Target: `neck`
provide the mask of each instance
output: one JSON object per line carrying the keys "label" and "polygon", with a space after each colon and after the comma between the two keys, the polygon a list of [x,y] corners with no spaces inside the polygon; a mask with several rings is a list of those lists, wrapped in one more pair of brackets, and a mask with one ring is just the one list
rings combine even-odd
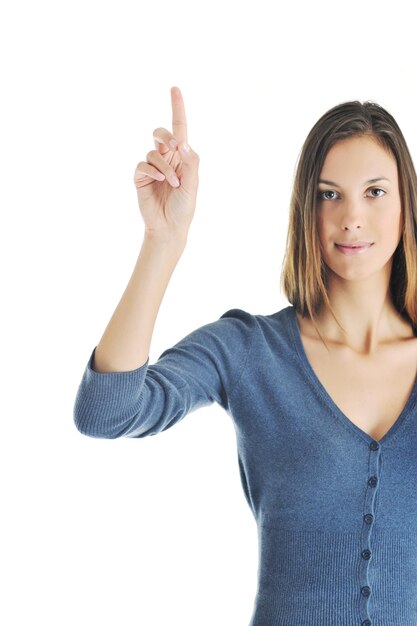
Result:
{"label": "neck", "polygon": [[387,272],[361,280],[348,281],[334,275],[329,276],[328,290],[330,302],[335,315],[342,328],[337,323],[329,309],[324,307],[317,318],[318,325],[320,332],[326,340],[342,343],[363,354],[369,354],[375,352],[382,343],[393,341],[401,337],[413,336],[412,326],[400,314],[394,306],[389,288],[389,274]]}

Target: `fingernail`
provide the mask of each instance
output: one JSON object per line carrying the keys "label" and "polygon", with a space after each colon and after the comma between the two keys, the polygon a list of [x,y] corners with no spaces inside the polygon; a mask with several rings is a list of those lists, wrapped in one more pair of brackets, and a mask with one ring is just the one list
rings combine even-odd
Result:
{"label": "fingernail", "polygon": [[176,176],[172,176],[171,179],[172,182],[174,186],[178,187],[180,185],[180,181],[179,180]]}
{"label": "fingernail", "polygon": [[181,150],[186,153],[188,153],[190,150],[190,146],[186,143],[184,142],[181,146]]}

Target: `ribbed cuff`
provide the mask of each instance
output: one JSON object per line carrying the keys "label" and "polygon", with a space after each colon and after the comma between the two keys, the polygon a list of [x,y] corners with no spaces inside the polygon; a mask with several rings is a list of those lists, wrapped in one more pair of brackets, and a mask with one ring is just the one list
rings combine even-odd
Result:
{"label": "ribbed cuff", "polygon": [[131,416],[139,411],[140,405],[140,396],[149,362],[149,356],[145,364],[134,370],[123,372],[97,372],[92,367],[96,346],[93,350],[86,367],[77,394],[74,407],[74,421],[78,430],[82,433],[90,436],[111,438],[117,437],[126,422],[127,416]]}

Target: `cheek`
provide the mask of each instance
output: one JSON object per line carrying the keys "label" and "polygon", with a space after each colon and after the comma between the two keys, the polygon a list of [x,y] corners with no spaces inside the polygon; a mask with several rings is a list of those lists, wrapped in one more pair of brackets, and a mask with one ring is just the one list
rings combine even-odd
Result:
{"label": "cheek", "polygon": [[385,232],[388,237],[393,240],[398,240],[402,234],[403,226],[403,219],[401,211],[397,212],[397,213],[386,216],[381,226],[382,231]]}

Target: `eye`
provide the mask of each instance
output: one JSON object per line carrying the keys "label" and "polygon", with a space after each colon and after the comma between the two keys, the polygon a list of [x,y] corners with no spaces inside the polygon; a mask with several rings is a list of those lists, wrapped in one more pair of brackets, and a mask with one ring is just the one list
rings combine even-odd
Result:
{"label": "eye", "polygon": [[[383,189],[379,188],[372,188],[368,191],[379,191],[383,192],[383,194],[384,196],[386,192]],[[372,197],[376,198],[383,197],[381,196],[383,195],[379,195],[375,196]]]}
{"label": "eye", "polygon": [[327,194],[333,194],[338,193],[332,190],[327,190],[323,191],[319,191],[317,195],[318,199],[323,200],[321,199],[328,200],[332,200],[332,198],[329,198],[324,195]]}

